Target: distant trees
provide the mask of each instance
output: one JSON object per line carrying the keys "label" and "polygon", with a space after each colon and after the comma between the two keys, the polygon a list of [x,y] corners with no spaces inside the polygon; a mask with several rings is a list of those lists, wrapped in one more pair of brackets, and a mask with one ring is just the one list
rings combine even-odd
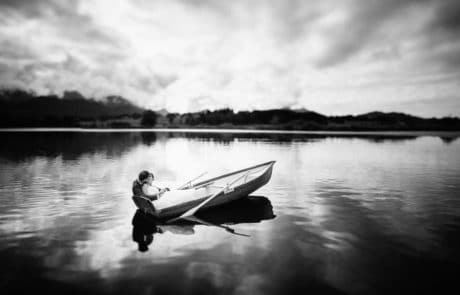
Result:
{"label": "distant trees", "polygon": [[141,125],[145,127],[152,127],[156,124],[158,116],[154,111],[148,110],[143,112],[141,121]]}
{"label": "distant trees", "polygon": [[0,127],[66,127],[105,128],[151,127],[180,128],[188,127],[201,128],[213,127],[222,128],[246,128],[300,130],[346,130],[350,131],[381,130],[460,130],[460,118],[455,117],[435,118],[422,118],[402,113],[392,113],[374,112],[358,115],[334,116],[329,117],[312,111],[304,110],[278,109],[243,111],[236,112],[231,109],[207,110],[191,113],[168,113],[164,111],[157,112],[143,109],[132,104],[127,100],[118,96],[110,96],[101,100],[87,99],[75,91],[67,91],[62,98],[55,95],[40,96],[35,93],[18,89],[4,89],[0,88]]}
{"label": "distant trees", "polygon": [[267,129],[300,130],[346,130],[350,131],[357,130],[456,130],[460,129],[460,118],[424,119],[404,114],[375,112],[356,116],[342,116],[328,117],[315,112],[304,110],[299,111],[287,109],[280,109],[245,111],[235,112],[230,109],[221,109],[212,111],[208,110],[192,113],[186,113],[182,114],[174,113],[169,113],[165,115],[158,114],[153,111],[145,111],[142,115],[141,125],[145,127],[161,126],[166,128],[189,127],[209,127],[213,126],[225,128],[232,128],[232,126],[239,128],[243,127]]}
{"label": "distant trees", "polygon": [[62,97],[55,95],[38,95],[31,91],[27,91],[19,89],[0,88],[0,127],[78,127],[82,121],[106,121],[135,115],[141,117],[140,113],[145,110],[132,104],[127,100],[121,97],[111,97],[101,100],[97,100],[90,98],[86,98],[77,91],[66,91]]}

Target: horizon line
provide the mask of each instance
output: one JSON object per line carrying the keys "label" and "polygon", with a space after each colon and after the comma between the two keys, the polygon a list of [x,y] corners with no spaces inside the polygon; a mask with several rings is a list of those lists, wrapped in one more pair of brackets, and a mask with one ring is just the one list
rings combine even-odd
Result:
{"label": "horizon line", "polygon": [[100,97],[86,97],[78,90],[64,90],[61,96],[55,93],[50,92],[49,94],[39,94],[32,89],[26,89],[18,87],[12,87],[5,85],[0,85],[0,91],[22,91],[35,96],[36,97],[54,96],[60,99],[64,99],[64,94],[67,92],[75,92],[79,94],[83,100],[92,100],[96,102],[105,102],[102,100],[111,97],[118,97],[123,99],[130,103],[133,106],[141,109],[144,111],[152,111],[159,113],[165,111],[169,114],[177,114],[181,115],[199,113],[208,111],[213,112],[224,110],[230,110],[235,113],[246,112],[263,111],[280,110],[299,111],[310,112],[329,117],[358,116],[375,113],[390,114],[402,114],[424,119],[444,119],[448,118],[453,119],[460,119],[460,117],[452,114],[441,116],[426,116],[416,115],[408,112],[396,111],[397,110],[390,111],[374,110],[362,113],[334,114],[328,114],[310,109],[305,107],[294,108],[286,106],[277,108],[244,109],[238,110],[229,107],[225,107],[212,109],[208,108],[194,111],[182,112],[176,112],[168,110],[168,108],[164,107],[157,109],[144,107],[133,101],[133,99],[117,94],[111,94]]}

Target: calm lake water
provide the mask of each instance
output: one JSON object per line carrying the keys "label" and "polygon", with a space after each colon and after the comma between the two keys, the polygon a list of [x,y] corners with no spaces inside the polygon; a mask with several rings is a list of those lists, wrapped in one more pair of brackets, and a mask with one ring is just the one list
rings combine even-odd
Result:
{"label": "calm lake water", "polygon": [[[313,293],[346,294],[431,293],[457,284],[460,264],[460,140],[449,134],[336,134],[312,134],[145,132],[2,132],[0,150],[0,284],[3,294],[22,293],[26,290],[43,291],[47,294],[89,294],[300,294]],[[192,224],[164,226],[137,220],[135,207],[131,199],[131,183],[142,169],[152,170],[159,184],[174,187],[205,171],[209,177],[270,160],[276,160],[271,181],[248,200],[205,214],[216,223],[230,226],[236,231],[250,236],[234,235],[219,227]]]}

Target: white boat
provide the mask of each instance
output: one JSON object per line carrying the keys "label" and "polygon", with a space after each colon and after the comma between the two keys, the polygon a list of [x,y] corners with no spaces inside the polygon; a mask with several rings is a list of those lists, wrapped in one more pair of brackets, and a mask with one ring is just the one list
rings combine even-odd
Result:
{"label": "white boat", "polygon": [[164,192],[159,200],[151,201],[147,197],[137,196],[133,196],[133,200],[137,207],[145,213],[150,214],[158,218],[172,218],[178,216],[181,218],[186,218],[194,215],[198,210],[221,205],[247,196],[267,183],[271,178],[273,166],[276,161],[271,161],[226,174],[195,183],[190,182],[178,189]]}

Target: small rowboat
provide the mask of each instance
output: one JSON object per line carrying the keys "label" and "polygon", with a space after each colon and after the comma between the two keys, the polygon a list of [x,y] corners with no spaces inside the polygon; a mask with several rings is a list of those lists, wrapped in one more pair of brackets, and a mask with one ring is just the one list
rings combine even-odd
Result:
{"label": "small rowboat", "polygon": [[189,182],[175,190],[165,192],[159,200],[151,201],[147,198],[140,196],[133,196],[133,201],[140,210],[161,219],[170,219],[170,221],[181,219],[190,219],[198,210],[222,205],[247,196],[267,183],[271,178],[273,166],[276,161],[271,161],[209,179],[195,183]]}

